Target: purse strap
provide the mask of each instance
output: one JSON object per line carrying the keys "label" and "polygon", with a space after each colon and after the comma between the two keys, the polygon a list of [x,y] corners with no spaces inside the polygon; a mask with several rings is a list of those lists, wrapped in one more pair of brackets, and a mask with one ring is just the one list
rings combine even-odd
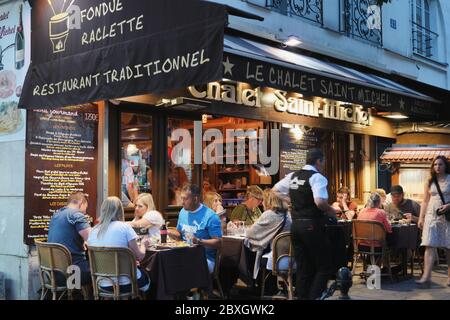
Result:
{"label": "purse strap", "polygon": [[436,185],[437,190],[440,196],[441,200],[444,205],[446,204],[441,190],[438,182],[437,177],[436,176],[434,179],[434,182]]}

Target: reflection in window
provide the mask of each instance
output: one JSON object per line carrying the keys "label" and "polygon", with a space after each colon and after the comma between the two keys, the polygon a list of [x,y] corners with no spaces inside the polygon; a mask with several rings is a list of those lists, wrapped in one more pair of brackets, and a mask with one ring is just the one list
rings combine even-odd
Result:
{"label": "reflection in window", "polygon": [[[194,168],[193,153],[194,148],[193,133],[193,125],[195,123],[191,120],[185,120],[169,118],[168,123],[168,170],[169,174],[168,179],[168,205],[180,206],[182,205],[181,198],[181,188],[188,183],[192,183],[193,172]],[[181,147],[182,143],[187,143],[186,147]],[[185,141],[185,139],[191,138],[190,141]],[[175,140],[171,139],[176,136]]]}
{"label": "reflection in window", "polygon": [[152,181],[152,120],[151,116],[141,114],[127,113],[121,113],[121,173],[122,177],[121,194],[122,200],[124,207],[134,207],[134,202],[139,194],[147,192],[151,193]]}

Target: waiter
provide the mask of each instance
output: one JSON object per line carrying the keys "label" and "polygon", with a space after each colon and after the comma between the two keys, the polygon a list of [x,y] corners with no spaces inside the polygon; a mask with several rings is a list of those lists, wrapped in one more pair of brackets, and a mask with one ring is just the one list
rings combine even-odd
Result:
{"label": "waiter", "polygon": [[327,223],[336,221],[336,211],[328,204],[327,179],[320,173],[324,167],[324,153],[319,149],[310,149],[307,155],[306,164],[301,170],[289,174],[274,186],[274,190],[290,197],[292,209],[292,220],[291,233],[297,267],[297,295],[299,299],[316,299],[320,297],[327,286],[327,282],[335,272],[332,256],[331,243],[326,234],[325,227]]}

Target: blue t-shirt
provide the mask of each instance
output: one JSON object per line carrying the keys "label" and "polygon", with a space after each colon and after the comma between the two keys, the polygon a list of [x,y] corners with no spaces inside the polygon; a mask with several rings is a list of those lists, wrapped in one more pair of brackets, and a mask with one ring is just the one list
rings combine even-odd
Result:
{"label": "blue t-shirt", "polygon": [[81,259],[85,259],[85,255],[83,247],[84,239],[80,236],[79,231],[83,230],[91,226],[83,214],[75,209],[64,207],[56,212],[52,217],[49,225],[48,242],[57,243],[61,244],[67,247],[71,253],[74,264]]}
{"label": "blue t-shirt", "polygon": [[[185,235],[186,232],[190,232],[194,234],[197,239],[211,239],[215,237],[222,238],[222,228],[219,216],[212,210],[206,206],[202,205],[196,212],[187,212],[184,208],[180,211],[177,225],[177,229],[181,234],[183,240],[186,240]],[[215,259],[216,250],[211,248],[205,248],[207,259],[211,260]]]}

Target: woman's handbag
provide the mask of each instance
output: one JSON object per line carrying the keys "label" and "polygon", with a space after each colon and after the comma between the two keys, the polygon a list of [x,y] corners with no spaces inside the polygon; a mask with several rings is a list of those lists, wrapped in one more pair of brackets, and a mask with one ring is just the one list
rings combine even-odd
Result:
{"label": "woman's handbag", "polygon": [[[441,190],[439,184],[437,180],[437,178],[435,178],[434,182],[435,182],[437,190],[440,196],[441,200],[444,206],[446,204]],[[445,219],[450,222],[450,212],[448,209],[447,211],[442,213],[438,211],[436,211],[436,213],[438,216],[445,215]]]}

